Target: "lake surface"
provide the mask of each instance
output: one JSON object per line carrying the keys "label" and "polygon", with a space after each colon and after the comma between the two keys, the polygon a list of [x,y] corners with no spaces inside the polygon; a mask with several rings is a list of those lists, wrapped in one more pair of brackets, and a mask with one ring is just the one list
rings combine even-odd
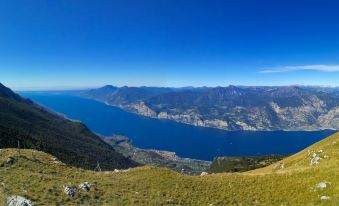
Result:
{"label": "lake surface", "polygon": [[108,136],[115,134],[120,134],[129,137],[135,146],[146,149],[155,149],[172,151],[176,152],[179,156],[205,160],[211,160],[217,156],[242,156],[253,155],[276,154],[289,154],[297,152],[314,143],[334,133],[334,131],[327,130],[323,131],[313,131],[287,132],[283,131],[265,132],[233,131],[225,131],[211,128],[197,127],[166,120],[153,119],[126,112],[118,108],[106,105],[95,101],[69,95],[31,92],[23,92],[20,94],[36,102],[57,112],[65,114],[69,118],[79,120],[86,124],[93,132]]}

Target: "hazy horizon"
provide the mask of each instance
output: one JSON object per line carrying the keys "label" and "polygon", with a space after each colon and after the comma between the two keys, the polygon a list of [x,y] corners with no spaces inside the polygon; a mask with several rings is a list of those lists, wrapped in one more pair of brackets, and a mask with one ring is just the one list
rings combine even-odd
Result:
{"label": "hazy horizon", "polygon": [[[291,86],[308,87],[330,88],[338,88],[339,86],[323,85],[300,85],[296,84],[286,85],[226,85],[206,86],[188,86],[190,85],[174,87],[166,86],[161,86],[153,85],[149,86],[139,85],[116,85],[108,84],[106,85],[95,86],[87,87],[89,86],[77,87],[67,86],[47,87],[10,87],[13,91],[22,92],[32,92],[37,91],[35,92],[54,91],[65,91],[80,90],[97,89],[106,86],[112,86],[121,88],[122,87],[147,87],[178,88],[184,88],[188,87],[197,88],[205,88],[226,87],[230,86],[243,87],[287,87]],[[7,87],[9,86],[5,85],[3,85]]]}

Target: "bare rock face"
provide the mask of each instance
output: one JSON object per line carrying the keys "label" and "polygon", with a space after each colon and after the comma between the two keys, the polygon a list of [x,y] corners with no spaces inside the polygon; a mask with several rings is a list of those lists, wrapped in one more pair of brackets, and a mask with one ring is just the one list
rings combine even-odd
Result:
{"label": "bare rock face", "polygon": [[33,202],[21,196],[15,195],[8,197],[6,202],[6,206],[34,206]]}
{"label": "bare rock face", "polygon": [[337,129],[339,124],[339,106],[336,107],[321,115],[318,119],[319,124],[322,125],[326,128],[332,128]]}
{"label": "bare rock face", "polygon": [[153,110],[146,106],[144,102],[140,102],[140,103],[132,105],[132,108],[136,110],[137,113],[148,117],[156,117],[156,113]]}

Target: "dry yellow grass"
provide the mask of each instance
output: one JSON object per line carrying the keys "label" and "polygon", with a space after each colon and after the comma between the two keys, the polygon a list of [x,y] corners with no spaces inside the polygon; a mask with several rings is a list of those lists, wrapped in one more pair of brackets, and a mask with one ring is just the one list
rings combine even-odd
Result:
{"label": "dry yellow grass", "polygon": [[[76,168],[72,168],[56,163],[50,155],[40,152],[29,150],[5,149],[0,151],[0,162],[6,162],[7,157],[14,157],[15,161],[12,165],[5,163],[0,169],[0,175],[1,185],[0,189],[2,202],[8,195],[21,195],[30,199],[37,205],[212,205],[339,205],[339,134],[337,133],[286,159],[267,167],[244,173],[231,174],[227,173],[202,176],[190,176],[182,175],[167,169],[146,166],[132,169],[128,172],[121,173],[88,171]],[[96,186],[88,193],[80,192],[74,197],[70,198],[63,193],[62,185],[78,185],[86,180]],[[322,158],[317,166],[309,166],[314,151]],[[316,184],[323,181],[331,182],[329,186],[323,190],[315,189]],[[320,196],[328,196],[331,200],[320,200]],[[285,168],[280,168],[283,163]]]}

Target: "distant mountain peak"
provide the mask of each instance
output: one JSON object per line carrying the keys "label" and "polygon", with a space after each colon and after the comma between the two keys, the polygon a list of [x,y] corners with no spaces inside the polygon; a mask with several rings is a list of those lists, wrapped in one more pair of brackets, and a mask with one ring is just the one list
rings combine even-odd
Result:
{"label": "distant mountain peak", "polygon": [[115,89],[118,87],[111,85],[106,85],[102,87],[100,88],[102,89]]}
{"label": "distant mountain peak", "polygon": [[228,88],[233,88],[231,89],[239,88],[237,86],[233,85],[229,85]]}

